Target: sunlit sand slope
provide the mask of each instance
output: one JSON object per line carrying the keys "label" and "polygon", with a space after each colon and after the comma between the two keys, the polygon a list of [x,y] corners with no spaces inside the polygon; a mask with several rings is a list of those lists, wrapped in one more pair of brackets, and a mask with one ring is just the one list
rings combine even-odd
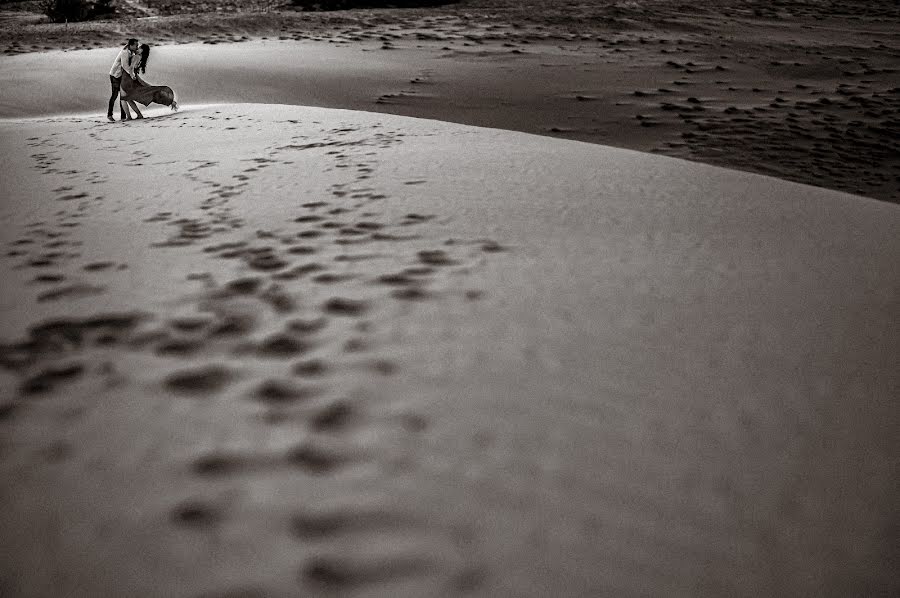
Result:
{"label": "sunlit sand slope", "polygon": [[64,117],[0,121],[2,257],[0,267],[0,595],[16,597],[483,596],[815,596],[890,595],[896,588],[897,419],[900,207],[849,195],[641,153],[522,134],[361,112],[251,104],[195,107],[127,124]]}

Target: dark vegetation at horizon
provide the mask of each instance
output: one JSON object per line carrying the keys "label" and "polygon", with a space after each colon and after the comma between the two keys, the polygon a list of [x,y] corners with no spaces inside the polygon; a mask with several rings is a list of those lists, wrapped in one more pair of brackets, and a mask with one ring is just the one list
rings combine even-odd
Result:
{"label": "dark vegetation at horizon", "polygon": [[345,10],[361,8],[420,8],[457,3],[460,0],[291,0],[291,5],[302,10]]}
{"label": "dark vegetation at horizon", "polygon": [[[218,12],[223,9],[227,12],[252,12],[283,8],[290,8],[303,11],[332,11],[362,9],[380,9],[425,8],[459,3],[461,0],[259,0],[243,2],[232,0],[205,2],[154,0],[145,0],[137,4],[151,11],[163,14],[177,14],[183,12]],[[51,23],[65,23],[133,16],[129,10],[119,10],[128,6],[121,0],[0,0],[0,4],[5,8],[25,12],[38,12],[46,16]]]}
{"label": "dark vegetation at horizon", "polygon": [[895,0],[861,0],[850,2],[846,0],[721,0],[699,4],[683,0],[636,0],[632,2],[619,2],[615,0],[137,0],[128,3],[124,0],[0,0],[0,10],[45,15],[49,22],[115,20],[146,16],[170,16],[182,14],[203,14],[266,13],[270,11],[335,12],[358,9],[424,9],[455,5],[468,10],[488,11],[495,16],[502,14],[515,19],[528,21],[549,18],[576,26],[579,22],[587,26],[596,25],[588,15],[586,23],[584,9],[590,14],[619,15],[628,18],[639,12],[651,20],[657,8],[699,15],[733,17],[781,21],[796,18],[811,18],[815,20],[883,18],[900,20],[900,3]]}
{"label": "dark vegetation at horizon", "polygon": [[113,0],[39,0],[40,11],[47,16],[51,22],[58,23],[83,21],[106,17],[114,14],[116,10],[113,4]]}

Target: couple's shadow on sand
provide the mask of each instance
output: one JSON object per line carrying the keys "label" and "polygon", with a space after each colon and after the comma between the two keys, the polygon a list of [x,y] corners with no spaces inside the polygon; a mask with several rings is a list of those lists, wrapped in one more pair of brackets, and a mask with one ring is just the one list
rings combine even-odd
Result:
{"label": "couple's shadow on sand", "polygon": [[122,119],[118,119],[114,122],[109,122],[104,119],[104,123],[111,126],[128,125],[135,125],[147,122],[154,122],[166,119],[170,119],[186,113],[197,112],[199,107],[180,106],[177,111],[166,108],[147,110],[143,111],[143,118]]}

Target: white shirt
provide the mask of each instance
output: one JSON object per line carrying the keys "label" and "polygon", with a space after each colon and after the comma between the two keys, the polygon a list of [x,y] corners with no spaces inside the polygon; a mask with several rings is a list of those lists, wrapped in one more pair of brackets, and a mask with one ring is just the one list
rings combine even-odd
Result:
{"label": "white shirt", "polygon": [[110,72],[109,71],[110,76],[117,78],[121,77],[123,70],[133,77],[133,70],[130,63],[133,53],[126,47],[120,51],[112,65]]}

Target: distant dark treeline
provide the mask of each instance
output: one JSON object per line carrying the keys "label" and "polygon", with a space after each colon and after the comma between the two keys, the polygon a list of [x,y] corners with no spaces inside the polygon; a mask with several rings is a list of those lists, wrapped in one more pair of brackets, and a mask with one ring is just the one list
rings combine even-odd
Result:
{"label": "distant dark treeline", "polygon": [[427,7],[457,3],[460,0],[291,0],[292,5],[303,10],[321,10],[325,11],[336,10],[344,10],[360,8],[402,8]]}
{"label": "distant dark treeline", "polygon": [[71,22],[81,21],[108,16],[115,13],[115,8],[112,4],[112,0],[40,0],[39,5],[42,12],[53,22]]}

